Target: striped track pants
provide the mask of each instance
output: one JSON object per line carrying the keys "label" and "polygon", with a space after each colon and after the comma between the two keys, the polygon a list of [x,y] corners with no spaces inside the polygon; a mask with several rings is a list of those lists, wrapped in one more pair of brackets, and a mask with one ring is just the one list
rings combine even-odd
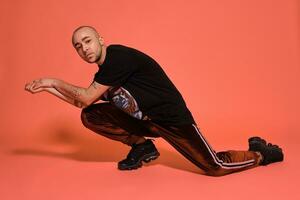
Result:
{"label": "striped track pants", "polygon": [[150,120],[140,120],[133,117],[111,104],[109,103],[101,103],[97,104],[94,104],[82,110],[81,119],[84,126],[97,133],[113,140],[119,141],[130,146],[145,137],[161,137],[174,147],[177,151],[194,164],[205,172],[205,174],[213,176],[220,176],[252,168],[258,166],[262,156],[256,152],[250,151],[239,151],[231,150],[229,151],[215,152],[200,131],[196,124],[191,124],[176,126],[168,126],[156,123]]}

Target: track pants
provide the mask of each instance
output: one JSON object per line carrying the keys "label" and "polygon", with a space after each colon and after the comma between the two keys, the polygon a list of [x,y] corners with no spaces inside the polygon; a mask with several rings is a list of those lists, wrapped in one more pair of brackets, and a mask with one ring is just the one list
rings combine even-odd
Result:
{"label": "track pants", "polygon": [[174,147],[182,155],[201,169],[208,175],[215,176],[220,176],[252,168],[258,166],[262,158],[259,153],[251,151],[234,151],[234,150],[219,152],[215,152],[206,140],[198,128],[196,124],[190,124],[177,126],[177,125],[168,126],[156,123],[150,120],[140,120],[131,116],[115,106],[108,102],[109,103],[102,103],[94,104],[83,109],[81,115],[81,119],[84,126],[97,133],[113,140],[119,141],[130,146],[145,137],[161,137]]}

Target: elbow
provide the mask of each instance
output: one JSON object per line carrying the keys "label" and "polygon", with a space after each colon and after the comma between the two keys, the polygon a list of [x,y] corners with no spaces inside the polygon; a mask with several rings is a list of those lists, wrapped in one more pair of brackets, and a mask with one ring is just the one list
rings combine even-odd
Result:
{"label": "elbow", "polygon": [[82,108],[83,109],[89,106],[90,104],[91,106],[91,103],[84,101],[74,101],[74,105],[79,108]]}
{"label": "elbow", "polygon": [[81,104],[81,108],[85,108],[91,105],[95,102],[95,99],[93,97],[87,96],[83,96],[83,98],[81,98],[80,103]]}
{"label": "elbow", "polygon": [[80,106],[76,106],[82,109],[86,108],[87,106],[88,108],[88,105],[82,104]]}
{"label": "elbow", "polygon": [[83,101],[81,103],[81,108],[83,109],[93,104],[93,101],[87,100]]}

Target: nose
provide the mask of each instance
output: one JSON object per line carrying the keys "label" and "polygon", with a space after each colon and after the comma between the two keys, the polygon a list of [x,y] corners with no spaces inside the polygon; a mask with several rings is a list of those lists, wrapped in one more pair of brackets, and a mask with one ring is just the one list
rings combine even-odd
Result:
{"label": "nose", "polygon": [[88,46],[87,45],[83,45],[83,48],[82,48],[85,54],[87,52],[88,48]]}

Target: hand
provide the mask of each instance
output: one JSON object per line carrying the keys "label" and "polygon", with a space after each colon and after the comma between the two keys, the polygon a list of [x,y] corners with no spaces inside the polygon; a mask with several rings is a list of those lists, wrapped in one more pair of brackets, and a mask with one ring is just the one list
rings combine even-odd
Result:
{"label": "hand", "polygon": [[44,90],[46,88],[43,88],[33,89],[34,83],[32,82],[30,83],[26,83],[25,87],[25,91],[26,90],[32,93],[32,94],[40,92]]}
{"label": "hand", "polygon": [[44,78],[43,79],[39,79],[35,80],[30,83],[26,83],[25,87],[25,91],[26,90],[32,93],[37,93],[43,91],[47,88],[53,87],[52,86],[54,81],[55,81],[54,79]]}

